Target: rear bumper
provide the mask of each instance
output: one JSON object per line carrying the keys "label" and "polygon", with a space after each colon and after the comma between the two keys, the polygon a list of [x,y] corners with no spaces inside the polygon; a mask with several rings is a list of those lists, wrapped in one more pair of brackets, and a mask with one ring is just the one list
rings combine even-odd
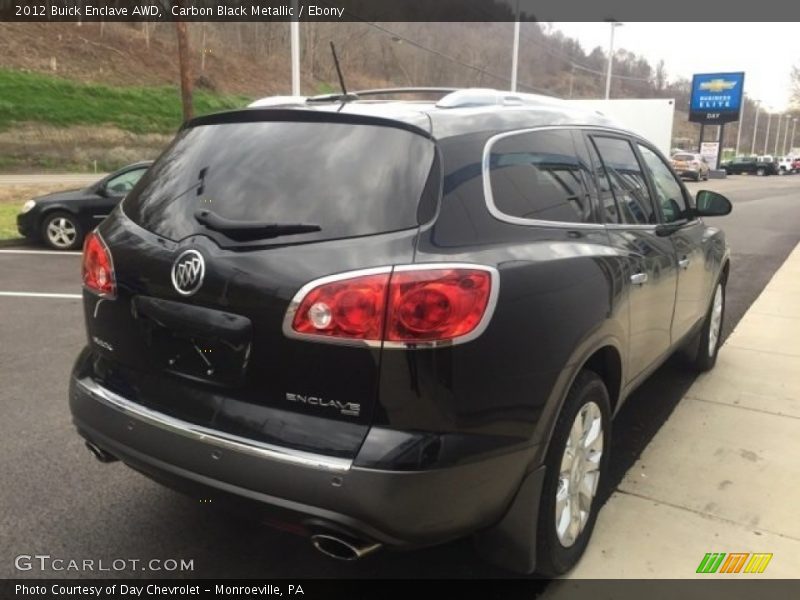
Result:
{"label": "rear bumper", "polygon": [[73,375],[70,387],[70,406],[75,424],[81,436],[155,480],[198,497],[244,502],[270,519],[309,528],[327,527],[381,542],[389,546],[410,547],[440,543],[491,527],[505,515],[530,465],[531,450],[511,452],[445,468],[422,471],[392,471],[356,467],[350,459],[324,456],[277,447],[202,428],[148,409],[102,387],[90,378]]}

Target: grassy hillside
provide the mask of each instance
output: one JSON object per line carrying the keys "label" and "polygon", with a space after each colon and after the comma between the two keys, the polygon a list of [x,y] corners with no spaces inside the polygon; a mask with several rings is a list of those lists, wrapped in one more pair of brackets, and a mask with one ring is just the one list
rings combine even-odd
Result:
{"label": "grassy hillside", "polygon": [[[0,69],[0,130],[8,130],[16,123],[35,122],[57,127],[67,127],[79,125],[98,126],[110,126],[137,134],[174,132],[182,122],[179,91],[172,86],[149,87],[120,87],[83,83],[41,74]],[[216,94],[204,91],[195,91],[194,98],[195,115],[247,105],[248,97]]]}

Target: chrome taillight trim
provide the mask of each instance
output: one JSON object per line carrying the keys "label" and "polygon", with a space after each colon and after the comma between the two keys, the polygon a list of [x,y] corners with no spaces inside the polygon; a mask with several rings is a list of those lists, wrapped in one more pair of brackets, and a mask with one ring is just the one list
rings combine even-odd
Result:
{"label": "chrome taillight trim", "polygon": [[[472,263],[447,262],[445,263],[423,263],[378,267],[344,272],[316,279],[304,285],[292,298],[283,321],[282,328],[285,336],[294,339],[357,347],[399,349],[420,349],[446,347],[466,343],[480,336],[488,326],[495,309],[499,293],[499,271],[494,267]],[[330,283],[368,275],[389,274],[397,272],[441,270],[445,269],[469,269],[489,272],[491,282],[490,293],[486,309],[477,327],[467,334],[452,339],[426,342],[405,342],[340,338],[322,335],[299,333],[291,327],[297,311],[305,296],[316,287]]]}

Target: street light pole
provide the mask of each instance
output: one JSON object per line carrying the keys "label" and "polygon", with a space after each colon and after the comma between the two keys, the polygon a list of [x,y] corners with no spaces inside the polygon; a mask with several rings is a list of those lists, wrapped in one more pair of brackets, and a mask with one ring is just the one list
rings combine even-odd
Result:
{"label": "street light pole", "polygon": [[518,70],[519,50],[520,26],[519,9],[520,0],[517,0],[516,7],[516,12],[514,26],[512,50],[511,91],[516,93],[517,89]]}
{"label": "street light pole", "polygon": [[751,155],[755,154],[755,147],[758,128],[758,120],[760,109],[760,102],[756,100],[756,110],[755,117],[754,128],[751,146]]}
{"label": "street light pole", "polygon": [[776,136],[773,157],[777,156],[778,150],[778,141],[779,141],[781,121],[783,117],[783,115],[778,115],[778,123],[776,129]]}
{"label": "street light pole", "polygon": [[797,118],[793,118],[793,124],[792,133],[789,151],[791,151],[794,147],[794,141],[795,137],[796,125],[798,120]]}
{"label": "street light pole", "polygon": [[610,99],[610,91],[612,71],[614,47],[614,39],[615,29],[623,24],[615,21],[611,21],[610,24],[611,27],[607,69],[605,93],[605,99]]}
{"label": "street light pole", "polygon": [[764,144],[764,148],[762,154],[766,155],[768,143],[768,138],[770,130],[771,120],[772,116],[771,112],[768,112],[768,120],[765,138]]}
{"label": "street light pole", "polygon": [[741,136],[741,132],[743,123],[746,100],[743,96],[742,101],[740,108],[740,112],[739,119],[737,127],[737,133],[735,151],[734,157],[739,155],[739,151]]}
{"label": "street light pole", "polygon": [[292,4],[294,17],[290,22],[291,67],[292,95],[296,96],[300,96],[300,49],[299,26],[298,3],[294,0]]}
{"label": "street light pole", "polygon": [[788,136],[789,128],[791,117],[790,115],[786,115],[787,119],[786,124],[786,128],[784,134],[784,140],[782,146],[782,154],[786,155],[788,151],[787,148]]}

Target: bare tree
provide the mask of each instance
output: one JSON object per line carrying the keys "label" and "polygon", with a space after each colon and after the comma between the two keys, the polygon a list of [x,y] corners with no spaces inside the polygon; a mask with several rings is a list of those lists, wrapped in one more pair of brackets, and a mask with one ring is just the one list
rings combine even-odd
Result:
{"label": "bare tree", "polygon": [[791,70],[791,102],[800,105],[800,65],[794,65]]}

